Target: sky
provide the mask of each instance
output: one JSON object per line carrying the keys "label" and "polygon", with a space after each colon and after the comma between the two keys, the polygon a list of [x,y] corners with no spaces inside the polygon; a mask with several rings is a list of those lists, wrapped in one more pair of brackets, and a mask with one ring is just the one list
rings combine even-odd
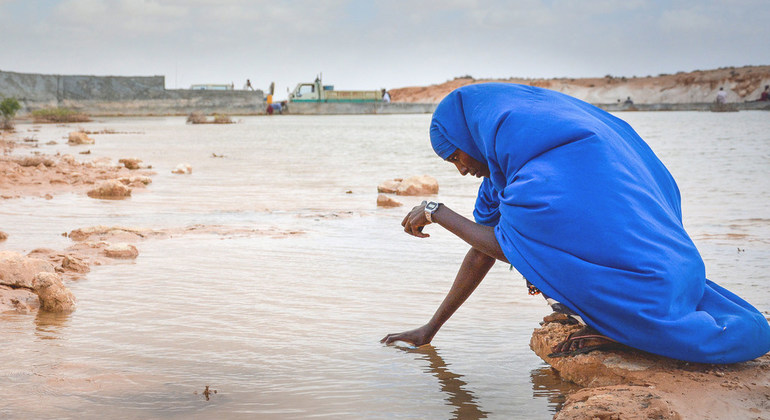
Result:
{"label": "sky", "polygon": [[0,0],[0,70],[43,74],[136,75],[164,75],[169,90],[203,83],[232,84],[241,89],[248,78],[256,88],[266,90],[272,81],[276,83],[276,97],[282,97],[299,82],[310,82],[319,74],[337,89],[373,89],[431,85],[469,74],[476,78],[641,76],[733,66],[770,64],[770,4],[765,0],[682,0],[660,1],[626,0],[442,0],[47,0]]}

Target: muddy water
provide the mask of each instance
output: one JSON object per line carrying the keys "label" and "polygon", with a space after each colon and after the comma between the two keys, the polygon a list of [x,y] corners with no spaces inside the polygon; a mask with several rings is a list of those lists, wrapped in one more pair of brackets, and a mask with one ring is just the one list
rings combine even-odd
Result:
{"label": "muddy water", "polygon": [[[419,326],[429,318],[448,288],[466,248],[462,242],[437,228],[427,228],[432,237],[424,241],[405,235],[398,226],[405,210],[421,198],[402,198],[404,209],[376,209],[376,184],[388,178],[428,173],[438,178],[441,188],[438,199],[470,216],[478,180],[459,177],[450,166],[434,156],[426,139],[429,116],[419,116],[251,117],[227,126],[189,126],[180,118],[107,119],[81,125],[90,130],[109,129],[124,133],[95,135],[96,145],[69,147],[63,137],[75,127],[43,126],[35,133],[22,123],[21,134],[37,137],[44,153],[91,151],[86,157],[139,157],[159,172],[149,188],[124,201],[92,200],[81,194],[56,195],[52,200],[30,198],[0,202],[0,229],[10,234],[0,248],[27,252],[37,247],[65,248],[70,242],[60,233],[95,224],[156,228],[200,225],[225,227],[212,234],[187,234],[139,243],[140,257],[134,261],[96,267],[83,279],[69,285],[79,300],[78,310],[70,316],[0,315],[0,390],[0,417],[21,418],[385,418],[551,418],[569,388],[527,348],[531,331],[548,311],[540,298],[527,296],[521,276],[499,263],[467,303],[449,321],[429,347],[415,350],[381,346],[377,341],[387,333]],[[680,183],[686,225],[706,261],[709,277],[744,297],[764,311],[770,311],[770,188],[770,125],[767,113],[620,113],[646,138]],[[182,161],[193,165],[192,175],[171,175],[170,170]]]}

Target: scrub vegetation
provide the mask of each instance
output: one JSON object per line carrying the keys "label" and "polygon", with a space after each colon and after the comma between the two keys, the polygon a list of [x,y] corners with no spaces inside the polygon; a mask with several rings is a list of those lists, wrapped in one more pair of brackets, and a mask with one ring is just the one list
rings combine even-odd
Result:
{"label": "scrub vegetation", "polygon": [[67,108],[56,107],[58,108],[46,108],[33,111],[31,114],[35,123],[63,123],[86,122],[91,121],[91,117],[86,114]]}
{"label": "scrub vegetation", "polygon": [[0,124],[0,128],[6,130],[11,130],[14,128],[12,120],[15,116],[16,112],[21,109],[21,106],[16,98],[11,97],[3,99],[0,103],[0,113],[2,116],[2,124]]}

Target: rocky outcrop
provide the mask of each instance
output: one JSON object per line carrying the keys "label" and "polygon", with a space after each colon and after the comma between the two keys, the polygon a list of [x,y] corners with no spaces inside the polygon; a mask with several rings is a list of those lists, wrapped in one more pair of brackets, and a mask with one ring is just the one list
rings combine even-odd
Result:
{"label": "rocky outcrop", "polygon": [[428,175],[424,175],[420,176],[415,176],[404,179],[398,178],[385,181],[378,186],[378,193],[394,193],[398,195],[412,196],[427,195],[432,195],[437,194],[439,189],[438,182],[436,179]]}
{"label": "rocky outcrop", "polygon": [[80,131],[70,132],[68,139],[68,144],[73,145],[89,144],[93,144],[96,142],[92,138],[88,137],[87,133]]}
{"label": "rocky outcrop", "polygon": [[378,185],[377,189],[378,193],[395,194],[399,186],[403,180],[402,178],[396,178],[391,180],[387,180]]}
{"label": "rocky outcrop", "polygon": [[8,236],[7,233],[0,231],[0,242],[7,240]]}
{"label": "rocky outcrop", "polygon": [[653,355],[628,348],[605,351],[597,351],[570,357],[554,358],[548,357],[554,346],[580,327],[553,323],[548,323],[534,331],[530,344],[533,351],[556,370],[563,379],[574,382],[586,388],[570,395],[562,410],[556,414],[555,419],[637,419],[660,418],[672,419],[731,418],[759,418],[758,414],[770,411],[770,354],[753,361],[728,365],[717,365],[690,363]]}
{"label": "rocky outcrop", "polygon": [[122,165],[118,166],[110,162],[109,158],[97,158],[92,161],[80,162],[73,156],[69,154],[58,156],[37,155],[22,157],[0,156],[0,197],[7,199],[30,195],[54,198],[52,194],[68,192],[85,192],[94,188],[95,184],[101,181],[114,179],[131,188],[143,188],[151,182],[149,176],[155,173],[144,169],[136,170],[129,170]]}
{"label": "rocky outcrop", "polygon": [[54,272],[54,266],[49,262],[39,259],[26,257],[16,252],[10,251],[0,251],[0,284],[15,288],[23,288],[31,290],[35,289],[34,279],[36,274],[40,272]]}
{"label": "rocky outcrop", "polygon": [[88,240],[93,241],[115,241],[128,242],[137,241],[144,238],[149,235],[154,234],[152,231],[145,229],[138,229],[125,227],[97,225],[97,226],[86,227],[72,230],[67,236],[74,241],[80,242]]}
{"label": "rocky outcrop", "polygon": [[[9,311],[27,313],[39,309],[55,312],[69,312],[75,309],[75,299],[70,290],[63,284],[59,275],[55,273],[54,267],[50,262],[37,258],[27,257],[12,251],[0,251],[0,313]],[[38,298],[38,304],[34,303],[33,294]]]}
{"label": "rocky outcrop", "polygon": [[92,198],[107,199],[122,199],[131,196],[131,189],[122,183],[121,180],[113,179],[111,180],[107,180],[97,183],[95,187],[87,192],[87,195]]}
{"label": "rocky outcrop", "polygon": [[400,202],[391,197],[384,194],[379,194],[377,198],[377,206],[382,207],[398,207],[403,205],[404,204]]}
{"label": "rocky outcrop", "polygon": [[40,304],[40,309],[51,312],[72,312],[75,308],[75,297],[67,287],[65,287],[58,275],[54,273],[44,272],[40,272],[35,276],[36,292],[39,298]]}
{"label": "rocky outcrop", "polygon": [[15,289],[8,286],[0,285],[0,313],[13,313],[28,314],[37,311],[40,307],[40,301],[37,295],[30,290],[21,288]]}

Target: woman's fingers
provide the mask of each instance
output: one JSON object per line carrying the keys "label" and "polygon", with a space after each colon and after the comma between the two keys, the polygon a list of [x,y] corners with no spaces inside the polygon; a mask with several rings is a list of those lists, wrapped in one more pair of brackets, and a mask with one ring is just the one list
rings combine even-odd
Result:
{"label": "woman's fingers", "polygon": [[411,345],[415,345],[414,344],[411,339],[405,338],[403,333],[398,333],[400,334],[389,334],[381,340],[379,341],[382,343],[388,345],[393,343],[394,342],[398,341],[402,341],[410,343]]}

